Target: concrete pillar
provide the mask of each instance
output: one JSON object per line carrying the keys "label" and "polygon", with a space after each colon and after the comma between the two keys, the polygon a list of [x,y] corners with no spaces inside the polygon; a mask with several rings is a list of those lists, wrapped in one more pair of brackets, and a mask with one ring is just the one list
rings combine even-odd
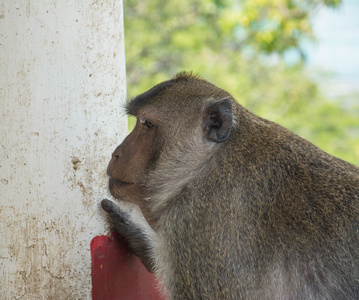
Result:
{"label": "concrete pillar", "polygon": [[5,0],[0,3],[0,168],[0,299],[91,299],[91,265],[90,242],[93,237],[106,233],[108,229],[98,202],[108,194],[106,169],[111,153],[127,133],[127,123],[121,107],[125,100],[125,69],[122,0],[79,1],[61,0]]}

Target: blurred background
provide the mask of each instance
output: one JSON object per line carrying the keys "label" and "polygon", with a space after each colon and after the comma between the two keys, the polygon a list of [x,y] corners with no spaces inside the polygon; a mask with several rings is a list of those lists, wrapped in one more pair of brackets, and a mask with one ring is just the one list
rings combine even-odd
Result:
{"label": "blurred background", "polygon": [[[128,98],[133,97],[160,82],[171,78],[180,71],[192,71],[196,74],[231,93],[239,103],[260,116],[276,122],[309,140],[324,150],[359,166],[359,0],[172,0],[140,1],[124,0],[124,17]],[[133,120],[129,118],[129,130],[133,125]]]}

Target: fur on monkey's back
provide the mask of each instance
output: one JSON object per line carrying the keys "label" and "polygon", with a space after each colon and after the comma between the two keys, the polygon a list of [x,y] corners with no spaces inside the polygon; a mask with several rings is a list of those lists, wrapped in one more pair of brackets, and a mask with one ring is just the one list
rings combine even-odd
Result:
{"label": "fur on monkey's back", "polygon": [[[237,122],[228,140],[217,147],[213,157],[200,175],[184,186],[161,217],[158,234],[159,238],[157,265],[159,274],[165,281],[174,299],[359,299],[359,169],[322,151],[310,143],[276,124],[255,116],[239,105],[234,103]],[[183,73],[176,80],[186,81],[199,80]],[[174,274],[169,270],[181,270]]]}

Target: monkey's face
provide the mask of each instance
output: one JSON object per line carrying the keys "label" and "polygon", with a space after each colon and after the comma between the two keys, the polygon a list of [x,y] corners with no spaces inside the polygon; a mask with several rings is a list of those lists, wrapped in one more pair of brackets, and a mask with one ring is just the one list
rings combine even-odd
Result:
{"label": "monkey's face", "polygon": [[146,185],[146,179],[151,169],[155,165],[160,149],[160,140],[158,136],[160,132],[159,126],[144,116],[138,116],[136,125],[134,129],[116,149],[113,153],[107,169],[107,173],[110,177],[109,182],[109,188],[111,193],[115,198],[130,202],[139,203],[144,196]]}
{"label": "monkey's face", "polygon": [[206,163],[213,153],[215,146],[221,144],[227,140],[231,133],[232,127],[232,103],[228,94],[201,80],[191,77],[180,77],[171,81],[163,82],[150,90],[138,96],[128,103],[127,112],[135,117],[137,121],[135,128],[116,149],[108,166],[107,172],[110,177],[109,182],[109,188],[112,195],[118,199],[139,204],[143,212],[152,210],[155,205],[156,199],[168,199],[196,174]]}

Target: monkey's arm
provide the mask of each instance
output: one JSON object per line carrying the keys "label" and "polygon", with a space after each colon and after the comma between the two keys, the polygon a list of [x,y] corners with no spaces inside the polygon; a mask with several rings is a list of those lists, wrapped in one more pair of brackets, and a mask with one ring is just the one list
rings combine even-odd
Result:
{"label": "monkey's arm", "polygon": [[142,228],[133,222],[129,214],[123,211],[113,202],[104,198],[101,203],[102,208],[107,212],[113,224],[116,231],[127,240],[130,248],[133,252],[136,255],[140,258],[142,262],[149,272],[154,273],[153,251],[153,247],[156,242],[156,235],[150,228],[147,230],[144,228]]}

